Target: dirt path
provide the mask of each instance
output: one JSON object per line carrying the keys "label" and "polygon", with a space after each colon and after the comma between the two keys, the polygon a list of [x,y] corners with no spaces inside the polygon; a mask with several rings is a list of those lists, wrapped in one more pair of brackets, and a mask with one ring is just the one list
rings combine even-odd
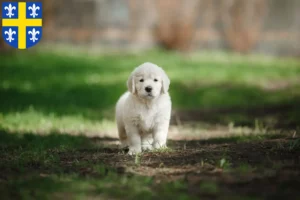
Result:
{"label": "dirt path", "polygon": [[[108,145],[108,147],[95,150],[81,150],[71,154],[67,152],[60,155],[61,165],[67,165],[75,159],[80,161],[87,160],[97,163],[102,163],[116,169],[120,173],[135,174],[154,177],[156,183],[167,182],[177,180],[183,180],[187,183],[189,193],[193,196],[201,197],[201,199],[209,199],[213,198],[222,199],[233,196],[238,196],[257,197],[265,199],[278,198],[295,199],[300,198],[300,138],[278,137],[276,138],[241,142],[230,139],[199,141],[170,141],[169,146],[173,149],[165,152],[153,152],[145,153],[139,157],[132,157],[117,149],[116,145]],[[107,139],[93,138],[95,144],[114,143],[115,139]],[[83,169],[82,174],[89,174],[89,169]]]}

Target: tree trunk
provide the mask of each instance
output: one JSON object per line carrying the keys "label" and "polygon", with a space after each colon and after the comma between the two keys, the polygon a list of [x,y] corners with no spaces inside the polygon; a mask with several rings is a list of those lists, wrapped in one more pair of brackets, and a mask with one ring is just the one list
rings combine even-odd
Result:
{"label": "tree trunk", "polygon": [[253,49],[253,48],[257,43],[261,32],[261,28],[263,24],[267,9],[267,0],[223,0],[221,6],[222,4],[222,10],[221,15],[225,39],[230,48],[237,52],[246,53]]}
{"label": "tree trunk", "polygon": [[156,2],[158,13],[158,23],[155,31],[155,35],[160,45],[168,49],[172,49],[184,51],[188,50],[193,39],[196,28],[196,20],[199,12],[198,11],[200,0],[191,0],[187,1],[183,0],[166,0],[162,1],[158,0]]}

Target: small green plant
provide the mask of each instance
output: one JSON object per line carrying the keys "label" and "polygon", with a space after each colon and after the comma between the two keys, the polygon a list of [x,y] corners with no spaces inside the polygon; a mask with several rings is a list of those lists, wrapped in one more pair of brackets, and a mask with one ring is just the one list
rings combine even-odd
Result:
{"label": "small green plant", "polygon": [[136,165],[140,165],[141,163],[141,158],[142,154],[140,153],[139,153],[135,155],[135,163]]}
{"label": "small green plant", "polygon": [[265,134],[267,131],[267,127],[265,127],[263,123],[257,119],[255,119],[255,128],[254,133],[259,134]]}
{"label": "small green plant", "polygon": [[228,169],[230,166],[230,165],[229,161],[224,158],[223,157],[220,161],[220,168],[224,169]]}
{"label": "small green plant", "polygon": [[[98,165],[96,165],[92,167],[94,171],[98,173],[99,175],[104,176],[110,176],[116,173],[116,170],[112,168],[105,166],[102,164]],[[89,167],[89,166],[91,167],[89,162],[88,164],[87,162],[86,166]]]}
{"label": "small green plant", "polygon": [[170,148],[165,146],[157,149],[155,149],[150,152],[163,153],[170,152],[174,151]]}
{"label": "small green plant", "polygon": [[300,138],[298,138],[298,139],[290,141],[289,144],[289,151],[299,150],[300,148]]}
{"label": "small green plant", "polygon": [[164,163],[163,162],[159,164],[159,168],[163,168],[164,167]]}

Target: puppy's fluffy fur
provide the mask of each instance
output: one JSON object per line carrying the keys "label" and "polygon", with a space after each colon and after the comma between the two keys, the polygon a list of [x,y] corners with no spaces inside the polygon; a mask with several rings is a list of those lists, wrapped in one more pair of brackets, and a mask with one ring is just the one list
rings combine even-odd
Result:
{"label": "puppy's fluffy fur", "polygon": [[166,146],[168,132],[171,113],[171,100],[168,92],[170,81],[163,69],[152,63],[147,62],[137,67],[128,78],[127,85],[129,91],[122,95],[118,101],[116,107],[116,119],[120,141],[121,141],[122,147],[129,146],[129,154],[135,154],[140,152],[143,150],[149,150]]}

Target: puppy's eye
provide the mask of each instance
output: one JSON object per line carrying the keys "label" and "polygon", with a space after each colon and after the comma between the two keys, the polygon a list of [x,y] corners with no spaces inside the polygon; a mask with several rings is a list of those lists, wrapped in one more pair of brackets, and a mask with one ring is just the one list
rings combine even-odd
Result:
{"label": "puppy's eye", "polygon": [[153,80],[156,82],[159,80],[155,79]]}
{"label": "puppy's eye", "polygon": [[144,82],[144,79],[140,79],[140,82]]}

